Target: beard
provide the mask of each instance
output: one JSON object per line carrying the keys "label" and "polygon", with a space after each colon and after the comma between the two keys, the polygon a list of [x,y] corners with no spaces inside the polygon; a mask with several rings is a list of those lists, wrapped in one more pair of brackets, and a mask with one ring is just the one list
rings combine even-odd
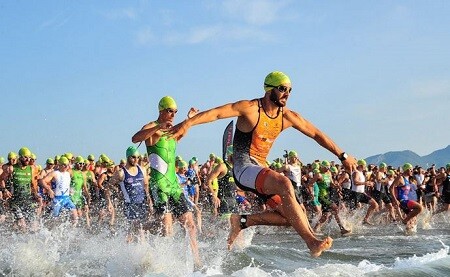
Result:
{"label": "beard", "polygon": [[280,102],[280,98],[278,97],[277,96],[273,89],[270,94],[270,98],[269,98],[276,106],[280,107],[284,107],[285,105]]}

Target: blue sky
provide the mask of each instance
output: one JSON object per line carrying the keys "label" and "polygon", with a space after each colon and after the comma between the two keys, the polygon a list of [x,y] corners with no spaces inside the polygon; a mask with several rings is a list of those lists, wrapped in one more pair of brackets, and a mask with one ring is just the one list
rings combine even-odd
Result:
{"label": "blue sky", "polygon": [[[288,107],[299,112],[332,138],[343,149],[359,158],[394,150],[412,150],[422,156],[449,145],[448,111],[450,102],[450,1],[292,1],[287,0],[207,1],[0,1],[0,77],[1,109],[0,156],[26,145],[38,156],[40,164],[49,156],[69,151],[81,155],[105,153],[117,161],[131,143],[131,136],[146,123],[157,118],[157,103],[162,96],[172,95],[178,103],[177,123],[182,120],[192,105],[203,110],[226,103],[263,96],[263,78],[272,70],[282,70],[291,77],[293,88]],[[192,128],[179,144],[177,153],[187,159],[195,155],[204,161],[210,152],[220,153],[222,133],[229,119]],[[315,159],[337,159],[312,140],[292,129],[281,134],[270,154],[271,159],[281,156],[284,149],[295,149],[306,163]]]}

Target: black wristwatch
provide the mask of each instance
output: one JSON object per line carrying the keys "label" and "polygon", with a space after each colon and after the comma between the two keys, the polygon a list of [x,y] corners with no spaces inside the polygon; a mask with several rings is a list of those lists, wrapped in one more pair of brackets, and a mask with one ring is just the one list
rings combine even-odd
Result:
{"label": "black wristwatch", "polygon": [[346,152],[342,152],[344,153],[341,153],[338,157],[341,162],[345,161],[348,157],[348,154]]}

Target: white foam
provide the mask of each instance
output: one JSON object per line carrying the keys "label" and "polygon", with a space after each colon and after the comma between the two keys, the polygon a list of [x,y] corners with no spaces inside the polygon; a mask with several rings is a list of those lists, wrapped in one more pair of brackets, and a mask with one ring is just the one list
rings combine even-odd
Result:
{"label": "white foam", "polygon": [[407,259],[396,258],[394,265],[394,268],[399,269],[416,267],[438,260],[445,258],[449,256],[449,246],[445,245],[442,241],[440,241],[444,248],[435,253],[429,253],[419,257],[415,255],[413,257],[405,258]]}

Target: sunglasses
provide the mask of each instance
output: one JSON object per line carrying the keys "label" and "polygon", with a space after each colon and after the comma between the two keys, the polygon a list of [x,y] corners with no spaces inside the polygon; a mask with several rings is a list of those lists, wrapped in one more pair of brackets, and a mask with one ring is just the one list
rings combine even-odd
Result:
{"label": "sunglasses", "polygon": [[136,156],[130,156],[130,158],[135,159],[139,158]]}
{"label": "sunglasses", "polygon": [[175,109],[176,110],[172,109],[169,108],[167,109],[164,110],[168,113],[175,114],[179,111]]}
{"label": "sunglasses", "polygon": [[292,88],[281,85],[280,86],[276,86],[265,84],[265,86],[275,88],[279,91],[283,93],[291,93],[292,89]]}
{"label": "sunglasses", "polygon": [[84,163],[75,163],[78,165],[84,166],[86,164]]}

